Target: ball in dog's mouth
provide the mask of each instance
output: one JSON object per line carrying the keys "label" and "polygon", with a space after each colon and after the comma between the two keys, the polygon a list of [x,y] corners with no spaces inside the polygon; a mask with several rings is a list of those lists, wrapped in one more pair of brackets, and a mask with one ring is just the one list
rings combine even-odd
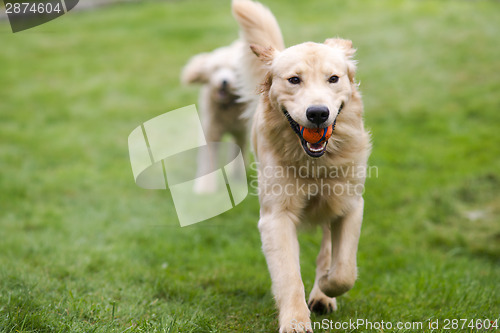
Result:
{"label": "ball in dog's mouth", "polygon": [[301,141],[304,149],[308,155],[314,157],[318,157],[324,154],[328,141],[332,134],[333,130],[333,126],[329,126],[324,128],[306,128],[299,125],[301,137]]}
{"label": "ball in dog's mouth", "polygon": [[304,150],[309,156],[317,158],[322,156],[326,151],[328,140],[331,136],[333,132],[334,125],[328,127],[322,128],[306,128],[300,125],[294,121],[286,109],[282,108],[283,112],[285,116],[288,120],[292,129],[295,131],[298,136],[302,146]]}

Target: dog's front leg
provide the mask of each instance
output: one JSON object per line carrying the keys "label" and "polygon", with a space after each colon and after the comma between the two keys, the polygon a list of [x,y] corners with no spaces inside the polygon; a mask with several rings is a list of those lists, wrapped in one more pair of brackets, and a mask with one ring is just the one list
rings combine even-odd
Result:
{"label": "dog's front leg", "polygon": [[354,202],[350,211],[344,216],[337,219],[331,223],[332,250],[330,267],[328,271],[319,281],[319,287],[328,297],[334,297],[342,295],[353,287],[357,276],[356,256],[361,228],[363,212],[363,197],[358,197]]}
{"label": "dog's front leg", "polygon": [[293,220],[290,216],[291,212],[274,213],[262,214],[259,222],[259,228],[263,245],[263,249],[269,269],[272,281],[272,290],[278,306],[279,314],[280,333],[301,332],[312,332],[310,321],[310,313],[305,300],[304,286],[301,279],[299,257],[299,244],[297,239],[296,228]]}
{"label": "dog's front leg", "polygon": [[199,150],[197,163],[198,165],[197,176],[194,185],[194,192],[200,194],[207,194],[214,193],[217,189],[217,177],[212,173],[217,170],[216,165],[217,165],[218,151],[216,143],[211,145],[209,143],[218,142],[221,140],[223,133],[222,129],[214,118],[213,110],[214,106],[210,100],[209,91],[207,87],[204,87],[200,96],[200,112],[202,116],[203,127],[206,141],[209,145],[203,147]]}

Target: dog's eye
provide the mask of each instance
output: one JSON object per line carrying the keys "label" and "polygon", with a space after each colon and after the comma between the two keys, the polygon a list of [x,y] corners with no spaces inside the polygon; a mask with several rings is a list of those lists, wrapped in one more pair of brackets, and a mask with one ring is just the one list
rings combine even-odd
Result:
{"label": "dog's eye", "polygon": [[332,75],[328,80],[329,83],[337,83],[339,79],[340,78],[336,75]]}
{"label": "dog's eye", "polygon": [[300,83],[301,81],[301,79],[299,77],[295,76],[291,77],[288,79],[288,83],[289,81],[290,83],[295,85]]}

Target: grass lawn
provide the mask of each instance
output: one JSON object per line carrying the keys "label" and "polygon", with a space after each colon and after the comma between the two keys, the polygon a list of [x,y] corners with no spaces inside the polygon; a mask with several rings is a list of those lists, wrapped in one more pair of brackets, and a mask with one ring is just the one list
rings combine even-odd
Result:
{"label": "grass lawn", "polygon": [[[270,290],[270,280],[261,247],[257,228],[258,198],[250,196],[236,208],[201,224],[180,229],[169,191],[145,191],[135,185],[129,163],[127,136],[137,125],[164,112],[197,102],[197,89],[180,86],[178,78],[182,66],[191,55],[230,43],[238,35],[228,1],[187,0],[183,1],[133,3],[68,14],[43,26],[12,35],[7,21],[0,21],[0,332],[277,332],[277,313]],[[358,77],[364,97],[367,127],[372,131],[374,149],[369,163],[379,169],[366,183],[365,214],[358,255],[359,279],[352,291],[339,298],[339,311],[328,316],[313,316],[316,323],[326,319],[338,322],[361,319],[373,322],[424,322],[440,320],[436,332],[479,331],[471,328],[444,330],[445,319],[499,319],[500,312],[500,3],[496,1],[346,1],[267,1],[280,21],[287,45],[336,36],[352,39],[358,50]],[[302,274],[307,291],[311,290],[320,231],[306,230],[301,235]],[[383,332],[413,332],[421,330],[391,328]]]}

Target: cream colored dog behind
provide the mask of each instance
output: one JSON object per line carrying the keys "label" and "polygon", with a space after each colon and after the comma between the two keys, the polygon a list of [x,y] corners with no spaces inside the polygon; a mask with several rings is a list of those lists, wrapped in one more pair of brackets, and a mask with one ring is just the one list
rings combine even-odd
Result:
{"label": "cream colored dog behind", "polygon": [[[235,41],[231,45],[219,48],[211,52],[197,54],[190,59],[182,71],[181,80],[184,84],[202,84],[199,100],[199,105],[203,128],[207,142],[220,142],[224,134],[230,134],[241,149],[244,157],[246,156],[247,134],[247,118],[241,117],[247,105],[239,99],[237,86],[238,64],[244,44],[240,41]],[[198,158],[198,176],[205,175],[196,179],[194,190],[199,193],[210,193],[215,191],[216,177],[210,177],[204,176],[214,170],[215,160],[218,156],[218,152],[214,151],[216,146],[211,146],[211,149],[200,150]]]}
{"label": "cream colored dog behind", "polygon": [[[272,288],[279,311],[280,332],[311,332],[310,310],[322,313],[336,310],[336,298],[351,289],[357,277],[356,256],[363,214],[363,190],[366,174],[366,165],[371,147],[369,136],[364,128],[362,116],[363,110],[361,98],[354,78],[356,67],[352,58],[354,53],[351,41],[340,39],[328,39],[323,43],[306,42],[285,49],[279,27],[272,13],[259,3],[248,0],[233,0],[233,13],[240,26],[242,37],[247,45],[242,67],[244,75],[246,95],[253,95],[258,102],[253,119],[252,142],[258,165],[259,197],[261,206],[259,225],[263,248],[272,280]],[[316,278],[307,303],[300,272],[298,243],[296,229],[302,223],[316,224],[323,229],[323,237],[317,261]],[[326,128],[334,126],[332,137],[328,141],[308,143],[303,137],[300,129]],[[255,94],[257,82],[261,84],[259,94]]]}

